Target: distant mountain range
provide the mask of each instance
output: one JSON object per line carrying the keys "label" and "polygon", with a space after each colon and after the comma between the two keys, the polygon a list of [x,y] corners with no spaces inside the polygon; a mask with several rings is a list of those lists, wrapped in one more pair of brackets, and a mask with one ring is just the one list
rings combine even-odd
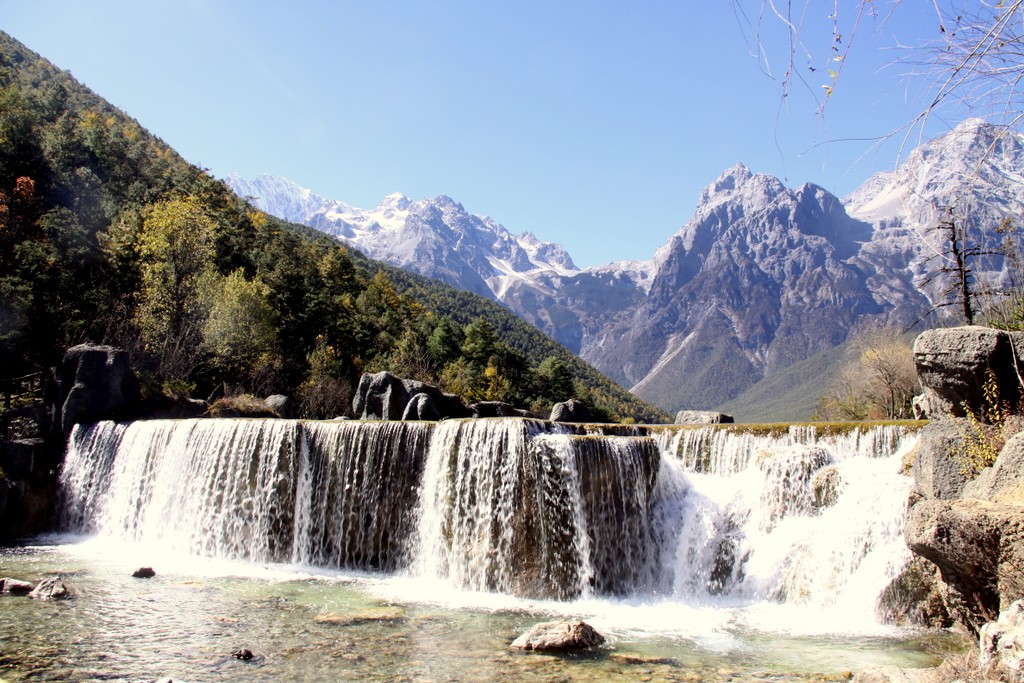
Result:
{"label": "distant mountain range", "polygon": [[[497,300],[643,398],[667,410],[716,407],[733,400],[798,363],[842,345],[858,327],[872,320],[908,328],[942,303],[948,286],[941,257],[948,251],[937,226],[948,212],[969,227],[970,242],[981,245],[999,239],[994,230],[1004,218],[1024,216],[1024,137],[971,118],[947,134],[916,149],[895,171],[876,174],[843,200],[810,183],[793,191],[776,178],[736,165],[704,189],[693,216],[648,261],[616,263],[580,270],[560,245],[541,241],[528,232],[516,236],[489,218],[471,214],[449,197],[412,201],[400,194],[389,195],[376,209],[366,210],[323,198],[281,177],[263,176],[249,181],[233,175],[226,181],[237,192],[268,213],[327,232],[373,257]],[[1010,276],[1003,258],[973,264],[978,280],[1004,284]]]}

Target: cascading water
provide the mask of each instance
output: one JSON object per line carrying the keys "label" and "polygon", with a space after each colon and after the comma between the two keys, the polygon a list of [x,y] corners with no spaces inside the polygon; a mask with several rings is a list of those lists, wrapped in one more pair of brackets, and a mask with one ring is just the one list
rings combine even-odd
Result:
{"label": "cascading water", "polygon": [[771,603],[840,609],[872,619],[875,598],[907,560],[901,533],[909,481],[898,474],[899,446],[908,440],[902,427],[874,427],[820,435],[810,428],[753,431],[736,428],[637,428],[633,436],[607,436],[535,420],[503,419],[420,423],[223,420],[160,421],[75,427],[62,475],[67,528],[135,541],[154,542],[197,555],[353,569],[372,569],[441,580],[458,589],[557,599],[611,596],[702,605]]}

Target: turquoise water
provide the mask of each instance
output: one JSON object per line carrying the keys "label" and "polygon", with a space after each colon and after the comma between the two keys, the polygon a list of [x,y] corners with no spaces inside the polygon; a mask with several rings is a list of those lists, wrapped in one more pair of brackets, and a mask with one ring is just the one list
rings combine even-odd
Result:
{"label": "turquoise water", "polygon": [[[70,539],[51,539],[32,546],[0,549],[0,575],[34,581],[60,573],[75,598],[57,603],[12,596],[0,596],[0,679],[7,681],[151,681],[165,676],[187,681],[569,681],[600,680],[705,681],[845,680],[851,672],[871,665],[930,666],[953,644],[949,636],[879,627],[874,633],[842,633],[844,624],[836,624],[835,634],[799,635],[801,615],[788,613],[782,605],[688,606],[675,601],[666,603],[593,600],[567,603],[532,601],[483,593],[461,593],[426,581],[374,575],[314,572],[296,567],[212,561],[161,555],[158,549]],[[606,646],[584,655],[563,657],[509,651],[511,640],[540,620],[582,616],[609,637]],[[130,573],[140,566],[154,566],[157,577],[135,580]],[[246,662],[231,655],[244,647],[256,655]]]}

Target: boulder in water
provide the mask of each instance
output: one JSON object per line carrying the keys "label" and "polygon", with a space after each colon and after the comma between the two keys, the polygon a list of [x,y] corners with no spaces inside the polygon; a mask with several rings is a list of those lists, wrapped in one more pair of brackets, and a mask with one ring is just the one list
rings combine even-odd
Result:
{"label": "boulder in water", "polygon": [[26,595],[32,592],[34,586],[30,582],[9,578],[0,578],[0,594],[17,595]]}
{"label": "boulder in water", "polygon": [[593,421],[592,415],[588,407],[582,402],[575,399],[571,399],[564,402],[554,404],[549,420],[555,422],[584,423]]}
{"label": "boulder in water", "polygon": [[69,598],[71,594],[59,576],[54,576],[43,580],[29,593],[29,597],[38,600],[57,600]]}
{"label": "boulder in water", "polygon": [[537,624],[528,631],[513,641],[511,645],[512,649],[548,652],[560,652],[580,650],[598,646],[605,642],[605,638],[588,624],[580,620],[562,621],[545,622]]}
{"label": "boulder in water", "polygon": [[838,468],[834,465],[828,465],[815,472],[811,482],[813,498],[813,506],[817,509],[828,507],[835,504],[842,490],[844,482]]}
{"label": "boulder in water", "polygon": [[141,567],[131,574],[133,578],[152,578],[156,576],[156,572],[150,567]]}

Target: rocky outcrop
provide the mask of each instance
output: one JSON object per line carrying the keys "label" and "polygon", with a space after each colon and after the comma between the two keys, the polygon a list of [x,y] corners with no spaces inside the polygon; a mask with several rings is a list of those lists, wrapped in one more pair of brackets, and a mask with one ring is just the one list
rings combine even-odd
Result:
{"label": "rocky outcrop", "polygon": [[1024,508],[971,499],[951,500],[921,500],[909,510],[905,530],[907,544],[913,552],[935,564],[938,568],[943,585],[941,589],[946,606],[953,618],[970,632],[976,633],[989,614],[995,614],[1015,600],[1024,597]]}
{"label": "rocky outcrop", "polygon": [[584,621],[576,620],[574,621],[550,622],[539,623],[513,641],[511,645],[511,649],[551,652],[562,652],[586,649],[602,645],[605,641],[604,637]]}
{"label": "rocky outcrop", "polygon": [[264,401],[268,408],[281,418],[291,419],[296,417],[295,404],[290,397],[280,394],[274,394],[265,398]]}
{"label": "rocky outcrop", "polygon": [[109,346],[84,344],[70,348],[54,373],[54,390],[49,401],[53,427],[65,440],[74,424],[129,416],[133,410],[137,409],[140,398],[138,381],[130,365],[127,353]]}
{"label": "rocky outcrop", "polygon": [[983,388],[988,372],[992,372],[998,387],[1000,399],[1014,408],[1020,404],[1020,390],[1016,368],[1024,365],[1024,333],[1017,333],[976,326],[927,330],[918,336],[914,345],[914,356],[918,375],[925,390],[930,418],[935,418],[939,411],[963,418],[968,410],[980,415],[987,403]]}
{"label": "rocky outcrop", "polygon": [[584,423],[593,421],[592,415],[588,407],[583,403],[575,399],[570,399],[564,402],[556,403],[553,407],[549,420],[553,422]]}
{"label": "rocky outcrop", "polygon": [[[937,590],[950,617],[963,629],[976,634],[989,617],[1024,596],[1024,435],[1009,438],[994,462],[971,481],[979,447],[996,448],[1009,433],[1008,422],[986,425],[978,424],[994,401],[1018,408],[1020,391],[1017,368],[1024,345],[1024,335],[979,327],[962,327],[923,332],[914,344],[915,360],[932,420],[921,432],[918,450],[911,467],[915,485],[904,531],[908,546],[918,556],[935,566],[938,576]],[[999,398],[992,398],[993,378]]]}
{"label": "rocky outcrop", "polygon": [[963,453],[965,448],[965,436],[969,427],[967,420],[960,418],[949,418],[930,422],[920,431],[918,453],[911,467],[911,473],[914,480],[914,490],[917,495],[926,499],[958,499],[969,481],[963,471],[963,466],[958,455]]}
{"label": "rocky outcrop", "polygon": [[[387,371],[375,373],[366,373],[362,375],[353,401],[353,411],[357,418],[367,420],[438,419],[468,417],[473,415],[457,396],[445,393],[436,387],[414,380],[401,379]],[[406,412],[412,398],[421,394],[430,398],[430,404],[419,398],[416,405],[407,417]]]}
{"label": "rocky outcrop", "polygon": [[674,424],[680,425],[699,424],[730,424],[734,422],[733,416],[723,413],[711,411],[681,410],[676,413]]}

